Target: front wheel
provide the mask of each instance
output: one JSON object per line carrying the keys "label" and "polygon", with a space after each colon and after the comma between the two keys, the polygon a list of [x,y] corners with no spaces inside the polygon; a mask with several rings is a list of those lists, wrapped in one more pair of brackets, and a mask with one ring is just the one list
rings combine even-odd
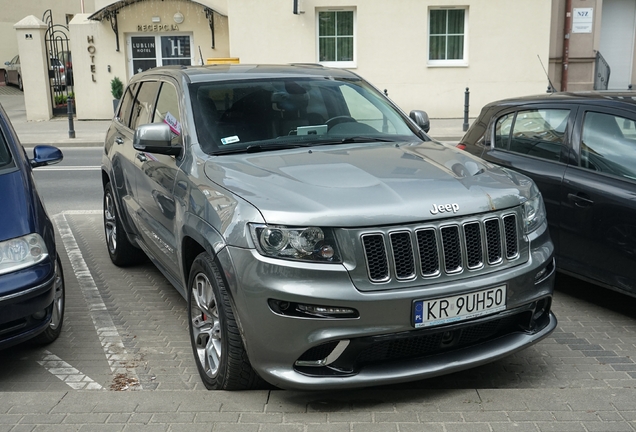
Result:
{"label": "front wheel", "polygon": [[250,365],[234,315],[228,294],[218,266],[210,256],[204,252],[197,256],[191,268],[188,286],[188,304],[189,330],[195,360],[201,379],[208,390],[242,390],[255,388],[262,385],[262,381]]}
{"label": "front wheel", "polygon": [[132,265],[138,263],[144,259],[144,253],[130,242],[119,219],[111,183],[107,183],[104,189],[103,206],[103,216],[104,230],[109,256],[113,264],[122,267]]}
{"label": "front wheel", "polygon": [[51,320],[46,330],[35,337],[34,341],[38,344],[48,344],[56,340],[59,336],[61,332],[64,317],[65,301],[65,286],[62,266],[58,255],[55,266],[54,292],[54,298],[52,306]]}

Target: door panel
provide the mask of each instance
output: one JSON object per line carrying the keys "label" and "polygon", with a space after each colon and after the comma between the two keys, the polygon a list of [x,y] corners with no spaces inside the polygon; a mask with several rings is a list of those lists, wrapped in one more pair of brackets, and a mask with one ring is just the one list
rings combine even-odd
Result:
{"label": "door panel", "polygon": [[[135,156],[139,174],[137,181],[137,194],[139,206],[138,213],[146,244],[163,267],[179,281],[179,262],[177,256],[177,241],[175,223],[175,203],[173,192],[179,160],[173,156],[162,155],[138,151]],[[144,123],[165,123],[170,124],[173,138],[172,144],[182,144],[181,132],[180,113],[176,88],[173,84],[163,82],[157,89],[159,95],[153,98],[147,118],[143,112],[140,116]],[[143,124],[141,119],[138,124]]]}
{"label": "door panel", "polygon": [[566,269],[611,286],[636,294],[636,173],[636,116],[621,110],[590,108],[581,111],[578,116],[574,135],[575,151],[578,157],[578,166],[567,167],[561,197],[562,212],[561,235],[562,254],[567,257],[562,263]]}

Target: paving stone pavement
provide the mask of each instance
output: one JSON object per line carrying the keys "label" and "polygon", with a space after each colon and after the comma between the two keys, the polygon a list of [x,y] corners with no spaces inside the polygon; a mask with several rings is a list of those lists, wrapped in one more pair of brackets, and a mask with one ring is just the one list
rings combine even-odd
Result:
{"label": "paving stone pavement", "polygon": [[104,242],[100,212],[69,212],[54,217],[66,280],[66,314],[62,336],[50,346],[41,347],[25,345],[0,352],[0,431],[282,431],[324,432],[347,431],[446,431],[636,431],[636,318],[636,300],[559,274],[553,307],[560,323],[556,331],[541,343],[496,362],[464,372],[407,384],[337,392],[301,392],[272,389],[244,392],[209,392],[202,387],[195,367],[188,338],[185,301],[150,262],[122,270],[110,263]]}

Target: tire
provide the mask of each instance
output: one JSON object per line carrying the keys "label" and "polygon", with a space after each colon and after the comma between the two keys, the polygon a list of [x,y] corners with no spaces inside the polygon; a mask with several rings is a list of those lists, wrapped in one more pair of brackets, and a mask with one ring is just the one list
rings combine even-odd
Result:
{"label": "tire", "polygon": [[125,267],[139,263],[145,259],[145,254],[130,242],[120,221],[119,214],[117,210],[111,183],[107,183],[104,189],[103,208],[103,222],[107,248],[111,260],[116,266]]}
{"label": "tire", "polygon": [[52,313],[51,320],[46,330],[34,338],[34,342],[37,344],[48,344],[56,340],[59,336],[61,332],[64,318],[65,302],[65,286],[62,266],[58,255],[56,262],[55,281],[55,290]]}
{"label": "tire", "polygon": [[205,251],[197,256],[191,268],[188,286],[188,304],[189,330],[195,361],[201,378],[207,390],[242,390],[258,388],[265,384],[250,365],[234,315],[229,297],[218,266]]}
{"label": "tire", "polygon": [[10,85],[8,81],[8,75],[6,71],[4,73],[4,82],[6,86]]}
{"label": "tire", "polygon": [[18,75],[18,87],[20,91],[23,91],[23,84],[22,80],[21,75]]}

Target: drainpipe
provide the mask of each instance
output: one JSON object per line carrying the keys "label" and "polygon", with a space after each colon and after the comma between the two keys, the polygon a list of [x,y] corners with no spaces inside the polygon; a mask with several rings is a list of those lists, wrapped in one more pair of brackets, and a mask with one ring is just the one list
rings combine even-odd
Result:
{"label": "drainpipe", "polygon": [[84,2],[84,0],[80,0],[81,12],[83,14],[85,13]]}
{"label": "drainpipe", "polygon": [[565,9],[564,34],[563,50],[562,63],[563,67],[562,74],[561,87],[561,91],[567,91],[568,83],[569,54],[570,37],[571,33],[572,21],[572,0],[566,0]]}

